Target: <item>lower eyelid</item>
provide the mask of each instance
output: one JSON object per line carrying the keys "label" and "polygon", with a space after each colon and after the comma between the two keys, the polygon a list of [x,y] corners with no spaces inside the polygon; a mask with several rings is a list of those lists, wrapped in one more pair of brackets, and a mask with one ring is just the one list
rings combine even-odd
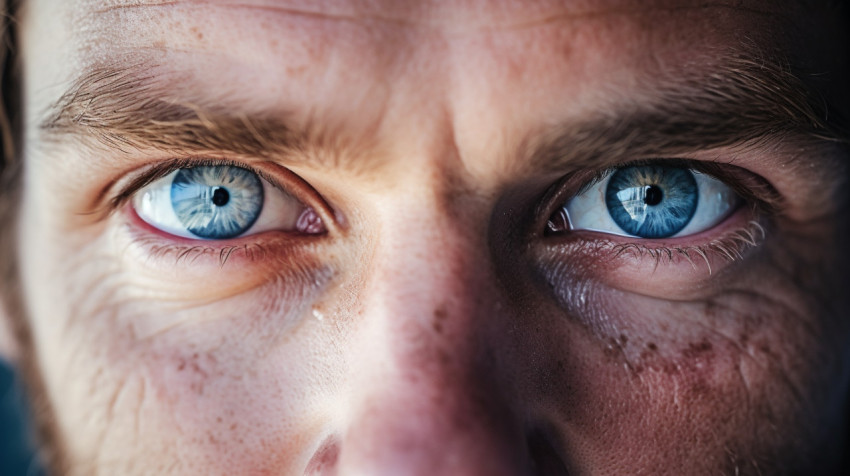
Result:
{"label": "lower eyelid", "polygon": [[[177,289],[196,288],[200,282],[207,288],[220,290],[226,294],[236,292],[258,286],[272,279],[318,273],[323,276],[331,274],[328,259],[321,259],[320,247],[314,236],[268,232],[221,241],[203,241],[171,236],[149,225],[136,215],[132,207],[128,206],[121,213],[116,215],[116,249],[126,268],[134,270],[133,276],[143,279],[147,277],[162,287],[173,286]],[[317,278],[314,282],[325,281]]]}
{"label": "lower eyelid", "polygon": [[121,214],[127,217],[123,226],[133,229],[132,235],[134,240],[156,240],[163,246],[171,246],[176,250],[184,251],[190,248],[194,248],[205,252],[216,251],[237,246],[243,247],[252,244],[259,245],[263,243],[270,242],[285,244],[296,244],[309,242],[312,237],[298,234],[283,234],[273,231],[258,231],[252,234],[247,234],[225,240],[207,240],[190,238],[174,235],[153,226],[142,219],[131,205],[127,205]]}
{"label": "lower eyelid", "polygon": [[[758,241],[764,238],[764,219],[752,210],[746,207],[739,207],[709,229],[694,234],[658,239],[647,239],[629,236],[605,234],[609,241],[622,244],[642,245],[645,249],[661,249],[665,248],[676,249],[682,249],[706,246],[732,233],[749,230],[758,235]],[[590,232],[598,235],[602,232]]]}
{"label": "lower eyelid", "polygon": [[707,231],[686,237],[657,240],[638,239],[590,231],[579,231],[546,237],[542,240],[537,259],[541,266],[561,266],[556,263],[576,263],[564,269],[579,269],[584,273],[590,272],[599,280],[617,282],[620,286],[644,289],[648,292],[658,290],[658,283],[647,277],[661,277],[674,279],[681,284],[696,283],[716,276],[731,266],[744,262],[747,256],[762,246],[768,236],[767,231],[769,227],[765,218],[746,208],[740,208],[721,223]]}

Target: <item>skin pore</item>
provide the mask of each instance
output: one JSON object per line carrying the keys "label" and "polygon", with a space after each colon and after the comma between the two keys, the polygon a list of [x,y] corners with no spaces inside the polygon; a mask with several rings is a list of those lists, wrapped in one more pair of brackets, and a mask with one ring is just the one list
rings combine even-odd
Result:
{"label": "skin pore", "polygon": [[[39,416],[57,474],[575,475],[585,474],[829,474],[839,469],[845,442],[848,371],[847,136],[847,53],[840,20],[825,3],[654,1],[356,1],[313,2],[266,0],[31,0],[18,11],[24,123],[19,158],[24,162],[16,237],[23,312],[8,314],[28,331],[21,345],[32,387],[48,405]],[[687,236],[647,240],[588,230],[546,231],[549,218],[609,168],[648,161],[687,164],[728,184],[744,203],[719,224]],[[302,207],[313,227],[297,229],[262,215],[263,232],[209,241],[174,236],[140,218],[139,191],[176,170],[218,164],[239,165],[263,177],[266,196]]]}

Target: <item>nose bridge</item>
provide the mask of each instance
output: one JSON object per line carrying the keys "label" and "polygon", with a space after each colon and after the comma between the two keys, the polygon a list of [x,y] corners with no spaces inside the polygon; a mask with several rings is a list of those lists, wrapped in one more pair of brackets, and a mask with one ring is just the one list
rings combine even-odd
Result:
{"label": "nose bridge", "polygon": [[[485,317],[493,317],[489,296],[493,294],[489,276],[483,230],[464,229],[457,215],[442,213],[434,203],[423,203],[420,196],[415,220],[406,219],[407,225],[381,231],[381,240],[376,245],[364,297],[362,346],[355,357],[355,397],[347,431],[341,445],[340,474],[519,474],[520,460],[512,454],[523,445],[510,415],[509,407],[490,377],[494,370],[482,364],[487,347],[476,331]],[[386,214],[383,223],[398,223],[393,214],[410,214],[409,204],[397,203]]]}
{"label": "nose bridge", "polygon": [[375,326],[388,357],[408,371],[425,371],[439,364],[443,373],[453,367],[466,368],[484,343],[476,331],[485,315],[491,317],[495,294],[489,268],[484,220],[475,219],[475,211],[448,210],[448,201],[429,188],[427,192],[412,193],[384,208],[380,237],[375,246],[368,273],[368,284],[363,296],[367,326]]}

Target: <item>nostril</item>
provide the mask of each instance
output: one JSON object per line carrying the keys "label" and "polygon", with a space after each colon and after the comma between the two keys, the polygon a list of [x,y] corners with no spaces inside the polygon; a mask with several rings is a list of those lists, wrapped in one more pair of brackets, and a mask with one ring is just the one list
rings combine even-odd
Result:
{"label": "nostril", "polygon": [[551,440],[543,431],[535,431],[530,433],[527,439],[528,448],[532,466],[532,475],[537,476],[568,476],[569,472],[564,462],[558,452],[553,445]]}
{"label": "nostril", "polygon": [[331,476],[336,474],[337,462],[339,454],[339,445],[337,437],[331,436],[324,441],[316,451],[307,466],[304,472],[304,476]]}

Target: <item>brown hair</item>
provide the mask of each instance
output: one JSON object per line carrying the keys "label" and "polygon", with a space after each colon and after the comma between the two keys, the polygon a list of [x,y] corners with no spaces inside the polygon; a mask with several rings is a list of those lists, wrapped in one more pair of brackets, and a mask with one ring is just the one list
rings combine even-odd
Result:
{"label": "brown hair", "polygon": [[[0,50],[0,81],[2,87],[0,94],[0,302],[12,317],[20,315],[20,300],[17,282],[17,265],[15,239],[15,223],[20,185],[21,164],[17,157],[17,147],[21,142],[20,68],[16,48],[16,25],[15,16],[20,2],[13,0],[0,0],[0,13],[2,24],[2,44]],[[20,322],[13,322],[15,339],[21,339],[23,330]]]}

